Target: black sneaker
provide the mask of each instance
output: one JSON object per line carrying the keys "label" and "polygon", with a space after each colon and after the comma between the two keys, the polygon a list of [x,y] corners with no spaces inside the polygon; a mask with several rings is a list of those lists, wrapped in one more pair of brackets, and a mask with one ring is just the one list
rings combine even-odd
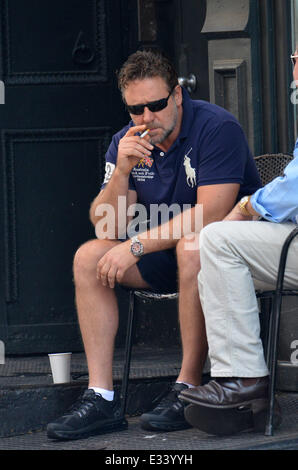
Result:
{"label": "black sneaker", "polygon": [[49,438],[63,440],[78,439],[99,434],[127,429],[127,422],[123,416],[121,418],[120,405],[118,400],[114,400],[110,402],[102,398],[102,396],[95,393],[93,389],[89,389],[84,392],[82,397],[75,403],[67,413],[47,426],[47,435]]}
{"label": "black sneaker", "polygon": [[146,430],[159,431],[175,431],[189,428],[191,427],[184,418],[184,409],[187,404],[177,398],[180,392],[188,387],[187,385],[180,383],[175,383],[170,391],[151,412],[145,413],[140,418],[142,428]]}

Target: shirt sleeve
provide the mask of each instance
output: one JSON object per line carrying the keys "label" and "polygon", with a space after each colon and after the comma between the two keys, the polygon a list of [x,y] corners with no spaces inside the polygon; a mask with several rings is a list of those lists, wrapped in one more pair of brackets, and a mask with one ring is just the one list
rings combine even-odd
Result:
{"label": "shirt sleeve", "polygon": [[[122,136],[127,132],[128,126],[126,128],[114,135],[107,151],[105,155],[105,171],[104,180],[101,186],[101,190],[104,189],[110,180],[115,169],[117,161],[118,149],[119,142]],[[130,174],[129,181],[129,189],[135,190],[134,180]]]}
{"label": "shirt sleeve", "polygon": [[117,158],[117,153],[118,143],[117,145],[115,141],[115,137],[114,135],[107,151],[105,155],[105,170],[104,181],[103,181],[101,186],[101,190],[105,188],[107,184],[110,180],[115,169]]}
{"label": "shirt sleeve", "polygon": [[284,171],[284,175],[275,179],[253,194],[250,201],[253,208],[257,212],[264,218],[269,221],[277,223],[290,220],[297,222],[298,210],[298,152],[297,152],[294,159],[288,164]]}
{"label": "shirt sleeve", "polygon": [[200,143],[200,152],[198,172],[198,186],[213,184],[232,183],[238,183],[243,184],[245,168],[249,152],[249,148],[243,131],[240,125],[233,121],[226,121],[219,125],[213,126],[210,130],[206,129],[205,136]]}

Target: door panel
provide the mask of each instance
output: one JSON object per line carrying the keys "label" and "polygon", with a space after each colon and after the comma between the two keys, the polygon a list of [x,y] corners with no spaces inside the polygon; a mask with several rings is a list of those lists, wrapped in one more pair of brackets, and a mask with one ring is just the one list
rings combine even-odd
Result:
{"label": "door panel", "polygon": [[0,107],[1,126],[0,211],[2,231],[0,238],[1,261],[0,276],[0,339],[5,342],[6,353],[35,353],[82,349],[75,308],[72,268],[73,257],[79,245],[96,236],[88,217],[90,203],[100,189],[104,167],[104,155],[112,135],[128,121],[116,84],[115,71],[128,55],[122,33],[126,27],[121,0],[108,1],[104,0],[27,0],[23,3],[16,0],[2,0],[0,4],[1,25],[0,78],[5,84],[5,104]]}
{"label": "door panel", "polygon": [[176,44],[177,66],[180,77],[188,77],[193,74],[196,79],[196,87],[191,92],[191,98],[196,99],[209,100],[209,84],[208,61],[208,44],[206,39],[201,32],[206,16],[206,0],[175,0],[176,13]]}
{"label": "door panel", "polygon": [[84,1],[74,0],[70,2],[57,0],[48,1],[28,0],[22,4],[17,0],[7,0],[2,3],[2,16],[4,20],[3,42],[4,40],[3,63],[7,84],[56,83],[69,83],[83,80],[91,82],[107,80],[107,70],[105,6],[105,0]]}
{"label": "door panel", "polygon": [[[128,116],[121,101],[115,74],[129,54],[140,48],[147,47],[159,48],[166,52],[176,65],[180,75],[194,73],[198,79],[198,86],[191,97],[205,99],[209,98],[207,41],[200,33],[205,17],[205,0],[99,0],[25,0],[0,0],[0,78],[5,84],[5,105],[0,106],[1,145],[0,178],[0,222],[3,230],[0,236],[0,340],[5,341],[6,354],[19,354],[83,350],[76,318],[72,272],[73,257],[78,247],[87,240],[95,237],[94,230],[88,219],[89,204],[98,192],[104,169],[104,154],[112,135],[128,122]],[[148,23],[147,6],[155,17],[156,33],[149,37],[142,35],[142,22]],[[121,322],[124,322],[127,303],[120,293]],[[142,6],[145,13],[140,15]]]}

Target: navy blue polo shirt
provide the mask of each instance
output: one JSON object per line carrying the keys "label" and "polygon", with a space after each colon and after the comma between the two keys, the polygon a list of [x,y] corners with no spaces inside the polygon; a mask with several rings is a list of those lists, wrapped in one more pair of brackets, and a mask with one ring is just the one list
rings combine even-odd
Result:
{"label": "navy blue polo shirt", "polygon": [[[237,200],[246,195],[252,194],[262,185],[243,130],[234,116],[224,109],[216,105],[200,100],[191,100],[186,90],[183,89],[183,116],[180,134],[169,150],[165,152],[155,146],[152,153],[153,163],[151,167],[139,162],[133,169],[129,179],[129,189],[137,191],[137,202],[144,205],[149,212],[150,204],[179,204],[182,209],[183,204],[195,204],[197,200],[197,188],[200,186],[229,183],[240,183],[240,188]],[[102,190],[109,180],[116,165],[118,145],[119,141],[133,124],[132,121],[114,136],[106,154],[106,174]]]}

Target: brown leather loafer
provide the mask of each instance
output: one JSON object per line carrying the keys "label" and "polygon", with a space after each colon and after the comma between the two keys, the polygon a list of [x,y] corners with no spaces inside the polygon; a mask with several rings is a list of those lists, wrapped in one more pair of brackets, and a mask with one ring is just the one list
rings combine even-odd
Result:
{"label": "brown leather loafer", "polygon": [[[256,383],[249,385],[244,385],[243,380],[238,378],[221,378],[211,381],[206,385],[191,389],[187,389],[180,393],[179,398],[189,404],[184,411],[186,421],[193,426],[209,434],[224,436],[246,431],[264,432],[268,406],[268,377],[257,379]],[[274,426],[277,427],[281,421],[281,415],[278,402],[275,399]]]}
{"label": "brown leather loafer", "polygon": [[243,379],[239,378],[228,378],[224,377],[211,380],[208,384],[194,388],[189,388],[181,392],[179,396],[180,399],[186,402],[203,405],[207,407],[224,408],[231,408],[240,406],[257,399],[267,399],[268,395],[268,377],[259,378],[254,384],[244,386]]}

